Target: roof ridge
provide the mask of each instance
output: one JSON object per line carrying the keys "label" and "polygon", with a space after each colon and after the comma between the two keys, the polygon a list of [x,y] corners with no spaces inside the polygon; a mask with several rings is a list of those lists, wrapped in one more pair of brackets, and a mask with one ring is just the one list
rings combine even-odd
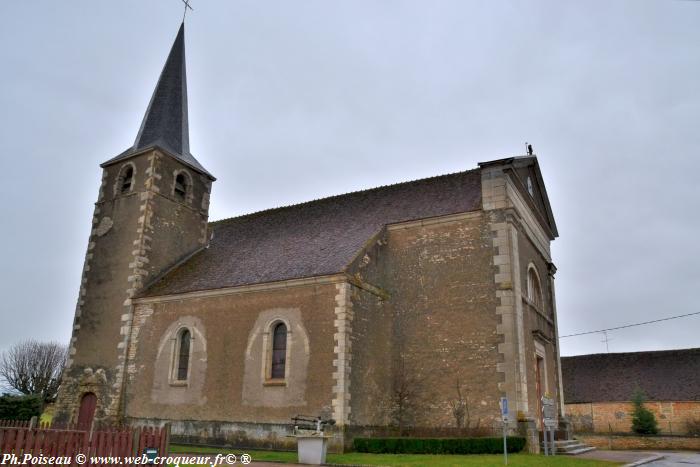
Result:
{"label": "roof ridge", "polygon": [[672,349],[654,350],[642,351],[620,352],[604,352],[598,353],[577,355],[567,356],[562,356],[561,359],[570,358],[580,358],[587,357],[608,356],[631,355],[650,354],[671,353],[676,352],[700,351],[700,347],[690,347],[692,348]]}
{"label": "roof ridge", "polygon": [[214,221],[210,221],[208,225],[218,224],[250,217],[258,216],[264,214],[302,206],[322,201],[326,201],[345,196],[371,192],[393,187],[432,180],[440,178],[445,178],[451,176],[467,174],[471,172],[478,172],[481,168],[475,168],[467,170],[454,172],[423,178],[410,180],[382,185],[370,188],[362,189],[314,199],[286,205],[274,207],[230,217],[225,218]]}

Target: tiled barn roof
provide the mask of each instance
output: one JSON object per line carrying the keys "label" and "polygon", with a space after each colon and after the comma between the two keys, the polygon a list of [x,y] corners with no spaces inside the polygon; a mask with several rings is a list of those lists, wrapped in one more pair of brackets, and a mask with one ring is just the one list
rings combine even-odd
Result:
{"label": "tiled barn roof", "polygon": [[561,358],[565,403],[575,403],[616,401],[629,401],[637,385],[645,392],[648,400],[665,401],[700,401],[700,348],[676,350],[585,355]]}
{"label": "tiled barn roof", "polygon": [[301,204],[273,209],[211,223],[213,238],[208,248],[201,251],[148,288],[141,296],[156,296],[325,275],[342,272],[370,238],[388,224],[478,210],[481,206],[481,172],[474,170],[381,187],[312,201]]}

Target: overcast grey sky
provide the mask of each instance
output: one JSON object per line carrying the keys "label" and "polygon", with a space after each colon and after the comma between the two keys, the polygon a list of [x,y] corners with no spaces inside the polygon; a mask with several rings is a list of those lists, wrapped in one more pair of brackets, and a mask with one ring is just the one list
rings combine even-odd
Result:
{"label": "overcast grey sky", "polygon": [[[478,162],[522,153],[525,140],[534,144],[561,235],[553,244],[561,335],[698,311],[700,241],[700,185],[695,171],[700,144],[700,1],[387,1],[263,1],[195,0],[186,26],[191,142],[192,152],[217,178],[210,213],[213,220],[267,208],[380,185],[474,168]],[[93,209],[101,177],[98,165],[131,145],[183,13],[180,0],[50,1],[4,1],[0,36],[0,135],[3,176],[0,184],[3,252],[0,348],[27,337],[68,342]],[[700,316],[610,333],[610,351],[630,351],[700,346]],[[599,334],[562,340],[564,355],[606,351]]]}

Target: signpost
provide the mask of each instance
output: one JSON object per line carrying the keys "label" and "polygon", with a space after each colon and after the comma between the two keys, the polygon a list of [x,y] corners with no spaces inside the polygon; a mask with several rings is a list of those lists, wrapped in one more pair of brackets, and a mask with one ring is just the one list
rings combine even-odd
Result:
{"label": "signpost", "polygon": [[158,450],[154,448],[146,448],[144,452],[148,462],[148,464],[153,465],[158,455]]}
{"label": "signpost", "polygon": [[557,412],[555,402],[553,398],[547,397],[545,394],[541,399],[543,431],[545,455],[555,455],[556,449],[554,439],[554,431],[557,426]]}
{"label": "signpost", "polygon": [[508,400],[506,397],[502,397],[500,400],[501,413],[503,426],[503,437],[504,459],[504,464],[506,465],[508,464],[507,451],[507,428],[509,411],[508,406]]}

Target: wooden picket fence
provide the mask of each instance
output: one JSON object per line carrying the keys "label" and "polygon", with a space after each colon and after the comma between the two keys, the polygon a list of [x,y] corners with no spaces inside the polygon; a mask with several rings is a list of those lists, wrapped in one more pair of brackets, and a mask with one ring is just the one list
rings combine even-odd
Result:
{"label": "wooden picket fence", "polygon": [[[57,429],[9,427],[0,427],[0,454],[15,454],[20,463],[25,455],[31,454],[33,458],[41,455],[49,457],[70,457],[73,466],[84,465],[94,466],[107,465],[121,465],[113,463],[91,462],[91,457],[117,457],[121,458],[141,456],[147,448],[157,448],[159,456],[167,456],[169,439],[169,425],[161,428],[152,427],[94,431]],[[86,462],[78,463],[74,457],[78,454],[86,455]]]}
{"label": "wooden picket fence", "polygon": [[29,428],[33,420],[0,420],[0,428]]}
{"label": "wooden picket fence", "polygon": [[83,431],[100,430],[105,429],[114,431],[124,429],[127,427],[109,425],[103,426],[96,424],[79,425],[76,423],[46,421],[42,422],[40,421],[29,426],[44,429],[79,431]]}
{"label": "wooden picket fence", "polygon": [[[40,421],[38,417],[34,416],[29,420],[0,420],[0,428],[31,428],[56,429],[78,431],[89,431],[95,428],[91,424],[84,426],[80,426],[75,423],[44,421]],[[106,428],[114,428],[111,425]]]}

